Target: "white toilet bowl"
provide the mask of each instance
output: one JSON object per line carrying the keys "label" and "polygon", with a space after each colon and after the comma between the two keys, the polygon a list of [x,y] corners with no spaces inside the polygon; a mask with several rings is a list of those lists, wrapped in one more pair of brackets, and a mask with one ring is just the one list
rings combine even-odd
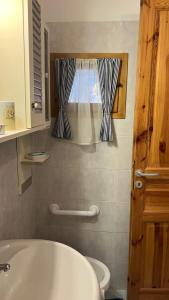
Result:
{"label": "white toilet bowl", "polygon": [[105,293],[108,289],[110,284],[110,272],[107,266],[101,262],[95,259],[90,257],[86,257],[89,262],[90,262],[92,266],[95,271],[100,287],[103,300],[104,298],[105,300]]}

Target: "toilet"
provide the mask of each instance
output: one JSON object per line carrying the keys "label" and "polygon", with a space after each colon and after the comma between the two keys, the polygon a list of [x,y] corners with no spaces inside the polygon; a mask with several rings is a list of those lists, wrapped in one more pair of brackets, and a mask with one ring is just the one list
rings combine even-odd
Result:
{"label": "toilet", "polygon": [[95,259],[90,257],[86,257],[89,262],[92,266],[96,274],[100,287],[102,298],[103,299],[105,299],[105,293],[108,289],[110,284],[110,272],[107,266],[98,260]]}

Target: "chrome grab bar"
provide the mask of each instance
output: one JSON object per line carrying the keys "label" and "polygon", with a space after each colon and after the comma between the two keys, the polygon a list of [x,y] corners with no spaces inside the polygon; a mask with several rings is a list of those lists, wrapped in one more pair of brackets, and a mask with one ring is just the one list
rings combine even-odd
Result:
{"label": "chrome grab bar", "polygon": [[135,175],[138,177],[156,177],[160,175],[159,173],[145,173],[141,170],[139,169],[135,171]]}

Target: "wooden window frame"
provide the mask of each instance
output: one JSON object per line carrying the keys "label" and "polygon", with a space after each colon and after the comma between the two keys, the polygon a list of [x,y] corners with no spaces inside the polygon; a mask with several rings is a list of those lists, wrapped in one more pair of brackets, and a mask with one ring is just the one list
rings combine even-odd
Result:
{"label": "wooden window frame", "polygon": [[63,58],[73,58],[88,59],[109,58],[120,58],[121,62],[121,67],[118,85],[115,102],[114,105],[112,116],[113,119],[125,119],[126,115],[126,109],[127,87],[128,65],[128,53],[51,53],[50,55],[51,85],[51,111],[52,117],[56,117],[58,112],[58,102],[56,98],[55,87],[55,78],[54,63],[56,59]]}

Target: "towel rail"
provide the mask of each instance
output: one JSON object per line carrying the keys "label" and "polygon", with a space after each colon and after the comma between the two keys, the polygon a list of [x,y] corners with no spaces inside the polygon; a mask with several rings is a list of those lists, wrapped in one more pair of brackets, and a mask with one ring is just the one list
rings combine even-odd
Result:
{"label": "towel rail", "polygon": [[54,215],[69,216],[73,216],[90,217],[94,217],[98,215],[99,215],[100,211],[100,209],[96,206],[94,205],[90,206],[89,210],[87,211],[70,210],[61,210],[58,204],[54,204],[54,203],[49,205],[49,211]]}

